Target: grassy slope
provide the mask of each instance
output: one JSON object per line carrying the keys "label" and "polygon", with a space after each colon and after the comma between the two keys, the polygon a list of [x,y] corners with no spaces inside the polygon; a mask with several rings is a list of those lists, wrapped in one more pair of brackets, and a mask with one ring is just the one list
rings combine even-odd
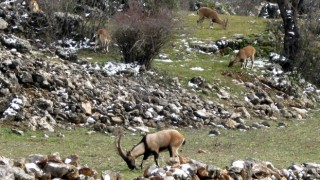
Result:
{"label": "grassy slope", "polygon": [[[313,117],[307,117],[306,120],[298,121],[292,120],[283,120],[290,125],[285,129],[280,129],[276,128],[276,122],[271,122],[272,127],[268,129],[263,129],[245,132],[221,130],[221,135],[217,137],[208,137],[208,129],[201,130],[181,129],[186,136],[187,143],[182,149],[182,155],[202,162],[220,167],[228,166],[232,160],[250,157],[272,162],[277,168],[286,168],[294,162],[300,163],[305,162],[313,162],[320,163],[318,158],[320,155],[320,139],[317,137],[320,132],[319,121],[320,113],[316,112]],[[33,132],[27,131],[25,135],[21,136],[11,133],[10,127],[5,127],[0,125],[0,156],[16,159],[20,157],[27,158],[29,154],[35,153],[46,154],[53,152],[60,152],[61,156],[65,157],[71,154],[78,154],[80,157],[80,164],[85,164],[98,170],[99,174],[102,170],[109,170],[119,171],[128,179],[141,175],[143,171],[129,171],[125,164],[115,152],[114,143],[114,138],[100,133],[95,133],[89,136],[85,134],[88,130],[83,128],[79,128],[75,131],[66,131],[62,130],[54,133],[47,133],[50,138],[43,138],[45,132]],[[178,75],[181,80],[185,83],[192,77],[197,76],[202,76],[209,81],[220,79],[221,84],[241,90],[242,87],[238,87],[233,84],[230,79],[224,77],[220,73],[226,70],[227,61],[232,57],[222,57],[218,55],[208,55],[197,53],[185,53],[182,45],[180,48],[179,40],[175,41],[179,42],[174,46],[179,48],[179,52],[174,52],[169,46],[162,51],[174,60],[179,60],[172,63],[155,62],[154,66],[160,71],[166,71],[173,75]],[[187,37],[203,39],[210,41],[219,39],[224,36],[229,38],[236,33],[241,33],[247,35],[263,32],[265,27],[265,20],[253,17],[228,16],[230,25],[227,31],[222,30],[219,26],[215,25],[213,29],[200,29],[194,25],[198,17],[184,14],[185,18],[181,25],[182,33]],[[106,55],[96,54],[90,50],[81,52],[83,57],[94,57],[96,61],[103,61],[107,59],[114,59],[119,56],[115,53],[111,53]],[[140,140],[141,136],[125,136],[123,145],[127,150]],[[188,67],[203,67],[205,71],[190,71]],[[161,164],[164,165],[164,161],[168,156],[166,152],[161,155]],[[59,132],[65,134],[64,138],[56,137]],[[153,163],[152,157],[145,164],[147,165]],[[197,153],[201,149],[207,151],[207,153]],[[204,21],[204,27],[208,25],[208,21]],[[236,66],[232,71],[238,71]],[[110,49],[115,51],[115,46]],[[176,36],[177,39],[182,37]]]}
{"label": "grassy slope", "polygon": [[[181,155],[212,165],[214,165],[222,168],[230,164],[232,160],[244,158],[254,158],[265,161],[269,161],[279,168],[286,168],[293,163],[312,162],[320,163],[318,158],[320,155],[320,139],[317,137],[320,132],[319,121],[320,116],[318,112],[314,117],[301,121],[288,121],[289,127],[284,129],[274,127],[246,132],[226,130],[220,130],[222,135],[215,137],[209,137],[208,134],[209,129],[196,130],[192,129],[180,129],[185,134],[187,142],[182,149]],[[80,164],[85,164],[96,169],[99,173],[104,170],[110,170],[119,171],[128,179],[141,175],[143,171],[129,171],[125,164],[117,154],[114,145],[114,138],[100,133],[95,133],[91,135],[86,135],[87,130],[83,128],[79,128],[75,131],[59,131],[66,136],[63,138],[57,136],[58,132],[52,133],[47,133],[50,138],[43,138],[44,132],[28,132],[23,136],[19,136],[11,133],[9,128],[2,127],[0,130],[0,140],[1,156],[17,159],[20,157],[29,157],[27,156],[34,153],[41,154],[48,154],[52,152],[59,152],[63,158],[74,153],[80,155]],[[125,136],[122,143],[124,148],[129,149],[140,140],[141,136]],[[160,162],[163,166],[168,156],[167,151],[160,155]],[[146,166],[153,163],[151,156],[145,164]],[[198,153],[199,150],[203,150],[208,153]],[[140,164],[141,158],[138,161]]]}

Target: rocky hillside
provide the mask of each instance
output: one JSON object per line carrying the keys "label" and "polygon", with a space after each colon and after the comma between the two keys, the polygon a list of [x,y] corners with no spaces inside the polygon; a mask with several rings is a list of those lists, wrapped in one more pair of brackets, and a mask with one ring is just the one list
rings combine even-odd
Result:
{"label": "rocky hillside", "polygon": [[[73,47],[91,48],[92,41],[88,39],[80,42],[75,40],[67,44],[58,41],[50,46],[45,46],[44,39],[28,39],[30,32],[34,32],[34,36],[41,35],[41,27],[32,26],[34,18],[45,18],[44,13],[30,13],[23,4],[17,5],[2,0],[0,6],[0,126],[14,126],[12,132],[22,134],[24,129],[53,131],[57,128],[63,128],[68,129],[75,125],[88,127],[95,131],[103,132],[107,134],[116,134],[119,126],[131,131],[148,131],[148,127],[165,128],[174,126],[183,127],[200,128],[206,126],[212,128],[211,134],[219,135],[219,128],[247,131],[271,126],[268,120],[277,120],[278,126],[285,127],[284,119],[304,119],[310,115],[310,110],[316,108],[320,100],[320,91],[313,85],[302,79],[292,80],[288,73],[284,73],[278,63],[282,61],[277,54],[271,54],[259,69],[259,75],[252,71],[240,71],[236,72],[227,70],[222,74],[227,78],[232,78],[234,83],[247,90],[236,97],[232,90],[212,82],[207,82],[199,76],[190,79],[191,86],[183,87],[177,77],[164,77],[152,71],[147,71],[142,67],[132,64],[125,64],[112,62],[92,63],[78,57],[74,51],[68,51]],[[179,160],[174,160],[169,166],[159,167],[152,166],[146,169],[144,176],[151,178],[193,178],[243,179],[251,177],[270,179],[298,179],[319,178],[320,165],[312,163],[296,164],[286,169],[277,169],[269,162],[262,162],[250,159],[234,161],[230,167],[222,169],[208,165],[181,156]],[[4,157],[0,158],[2,177],[28,179],[40,178],[63,177],[67,179],[84,178],[97,178],[98,174],[95,170],[78,164],[78,155],[73,155],[63,159],[56,153],[48,155],[30,155],[28,160],[14,161]],[[101,179],[120,178],[118,173],[107,171],[101,173]],[[75,14],[66,16],[56,13],[56,18],[72,18],[75,26],[78,18]],[[189,51],[209,48],[196,44],[187,44]],[[216,94],[222,101],[214,101],[208,94]],[[205,93],[199,95],[199,90]]]}
{"label": "rocky hillside", "polygon": [[[106,132],[112,132],[115,126],[121,126],[134,130],[138,128],[147,131],[146,127],[190,126],[196,128],[207,126],[246,130],[270,126],[266,120],[271,119],[294,118],[300,119],[308,116],[308,108],[315,108],[319,98],[319,91],[311,84],[302,80],[292,84],[289,78],[275,62],[280,60],[274,55],[270,56],[271,62],[264,66],[261,75],[242,73],[225,72],[224,76],[233,78],[234,82],[247,88],[250,93],[246,93],[241,97],[235,97],[227,90],[214,84],[206,83],[199,77],[194,77],[189,81],[196,86],[189,88],[182,87],[178,78],[172,77],[169,80],[160,76],[156,72],[147,71],[143,68],[132,64],[106,63],[89,63],[57,45],[51,48],[50,52],[55,52],[61,59],[57,61],[49,58],[40,58],[36,55],[42,50],[38,45],[42,43],[40,38],[37,43],[23,37],[24,21],[31,21],[25,14],[18,15],[13,13],[20,7],[3,2],[0,9],[1,13],[0,24],[0,68],[1,72],[0,77],[0,110],[1,124],[15,124],[34,130],[38,129],[52,131],[57,127],[65,128],[72,124],[84,124],[90,126],[97,131]],[[225,104],[215,102],[205,97],[201,97],[191,89],[199,88],[216,93],[222,99],[226,99]],[[23,29],[19,34],[14,28]],[[30,13],[24,9],[18,9],[26,13]],[[247,123],[243,119],[252,119]],[[87,46],[90,48],[90,41]],[[284,125],[281,121],[279,125]]]}

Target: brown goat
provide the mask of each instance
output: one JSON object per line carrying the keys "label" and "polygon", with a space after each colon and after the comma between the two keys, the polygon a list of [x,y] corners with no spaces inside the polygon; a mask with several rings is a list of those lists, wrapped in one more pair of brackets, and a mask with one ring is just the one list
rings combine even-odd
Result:
{"label": "brown goat", "polygon": [[241,49],[240,49],[236,56],[233,60],[229,62],[229,67],[233,66],[235,63],[240,62],[241,62],[241,69],[247,67],[247,62],[248,62],[247,60],[249,57],[252,63],[251,66],[251,70],[253,67],[254,59],[256,51],[256,50],[253,46],[249,45],[245,47]]}
{"label": "brown goat", "polygon": [[228,19],[224,20],[222,20],[218,17],[218,13],[214,10],[210,8],[206,7],[201,7],[198,11],[199,19],[197,21],[198,25],[200,23],[202,29],[202,24],[205,18],[207,18],[211,21],[209,25],[209,29],[211,24],[212,26],[214,22],[221,25],[223,29],[226,29],[228,24]]}
{"label": "brown goat", "polygon": [[98,30],[95,35],[96,40],[95,41],[95,49],[94,49],[96,52],[96,48],[98,44],[101,46],[102,46],[104,52],[108,52],[108,48],[111,41],[111,36],[107,30],[103,28],[102,28]]}
{"label": "brown goat", "polygon": [[37,13],[41,11],[38,3],[36,0],[30,0],[29,3],[29,10],[32,12]]}
{"label": "brown goat", "polygon": [[168,150],[170,155],[170,157],[176,157],[180,154],[178,154],[178,149],[185,143],[185,139],[183,135],[179,132],[176,130],[171,129],[169,130],[164,130],[160,131],[150,134],[146,134],[138,144],[134,146],[131,150],[126,153],[124,151],[122,147],[121,146],[120,142],[122,134],[116,139],[116,147],[118,151],[119,154],[127,164],[130,169],[137,169],[136,165],[135,164],[135,159],[140,156],[143,155],[143,159],[140,166],[142,169],[144,160],[147,160],[149,156],[153,155],[154,156],[154,160],[157,166],[159,166],[158,164],[158,160],[159,154],[161,151]]}

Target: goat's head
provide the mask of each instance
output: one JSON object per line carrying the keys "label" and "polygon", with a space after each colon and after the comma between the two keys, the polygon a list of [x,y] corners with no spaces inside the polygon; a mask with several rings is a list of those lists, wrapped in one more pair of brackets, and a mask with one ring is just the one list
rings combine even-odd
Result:
{"label": "goat's head", "polygon": [[228,67],[232,67],[236,62],[236,60],[230,60]]}
{"label": "goat's head", "polygon": [[135,164],[135,157],[132,156],[130,151],[129,150],[126,154],[122,147],[120,143],[121,139],[121,138],[123,135],[124,134],[120,134],[116,139],[116,146],[118,153],[127,164],[128,168],[132,170],[134,169],[138,169],[137,168]]}

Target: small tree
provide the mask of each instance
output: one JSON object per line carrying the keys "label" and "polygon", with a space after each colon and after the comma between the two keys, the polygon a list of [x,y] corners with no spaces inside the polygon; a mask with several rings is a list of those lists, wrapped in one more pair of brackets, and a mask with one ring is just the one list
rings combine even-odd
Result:
{"label": "small tree", "polygon": [[283,20],[284,34],[285,34],[284,39],[284,48],[283,52],[284,56],[288,58],[288,60],[283,66],[285,70],[291,70],[293,62],[295,61],[299,52],[301,48],[299,42],[300,34],[297,22],[298,8],[300,4],[300,7],[303,0],[292,0],[292,3],[289,2],[289,0],[277,0],[281,14],[281,16]]}
{"label": "small tree", "polygon": [[[320,12],[319,14],[320,5],[319,1],[288,0],[277,0],[280,9],[283,22],[284,37],[283,44],[283,54],[288,60],[281,65],[287,70],[297,72],[300,78],[300,74],[304,78],[318,86],[320,86],[320,80],[319,76],[320,64],[318,60],[320,56],[319,46],[320,42],[319,36],[320,32],[319,24]],[[300,21],[298,21],[298,16],[299,14],[304,16],[300,16]]]}
{"label": "small tree", "polygon": [[146,69],[150,69],[151,67],[152,60],[159,52],[161,48],[168,40],[173,31],[173,17],[170,11],[166,8],[159,8],[156,12],[152,11],[150,13],[150,9],[146,10],[142,4],[140,4],[136,1],[128,1],[129,7],[127,11],[123,12],[119,12],[115,14],[112,18],[112,28],[113,40],[117,43],[119,47],[123,57],[123,61],[126,63],[137,63],[141,65],[145,65]]}

